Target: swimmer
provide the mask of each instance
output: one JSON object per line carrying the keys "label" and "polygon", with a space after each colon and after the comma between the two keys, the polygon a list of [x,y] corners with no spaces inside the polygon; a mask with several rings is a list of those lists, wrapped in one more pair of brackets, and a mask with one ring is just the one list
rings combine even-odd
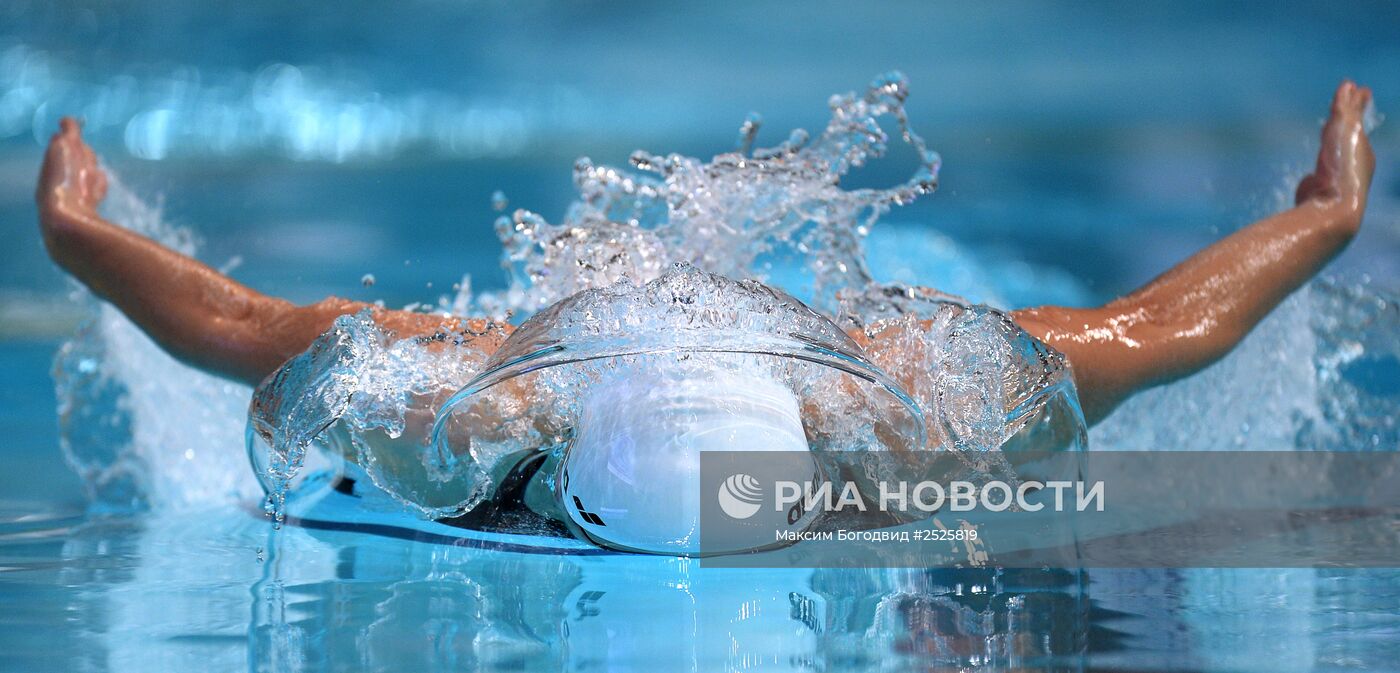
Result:
{"label": "swimmer", "polygon": [[[1370,90],[1346,80],[1335,93],[1314,171],[1299,182],[1295,207],[1256,222],[1202,250],[1130,294],[1096,308],[1045,306],[1012,310],[1011,315],[1022,328],[1064,354],[1070,362],[1087,422],[1096,423],[1137,391],[1191,375],[1223,357],[1276,306],[1337,256],[1357,233],[1365,210],[1375,160],[1362,122],[1371,98]],[[104,219],[97,212],[108,183],[93,151],[82,140],[78,122],[64,117],[47,150],[36,193],[43,242],[53,260],[101,298],[115,305],[171,355],[197,368],[254,386],[309,346],[337,317],[371,307],[377,325],[401,338],[451,331],[467,333],[478,348],[491,353],[509,334],[512,327],[483,319],[456,318],[385,309],[334,297],[303,306],[257,292],[203,264]]]}
{"label": "swimmer", "polygon": [[[412,503],[442,513],[468,512],[449,521],[462,527],[494,526],[522,514],[541,518],[604,546],[625,550],[687,555],[717,551],[698,547],[699,497],[693,498],[700,453],[717,450],[783,451],[782,469],[797,478],[818,470],[802,423],[807,413],[789,390],[750,372],[732,379],[717,371],[706,377],[631,378],[584,400],[577,436],[563,454],[521,451],[492,476],[491,507],[473,508],[483,484],[477,477],[426,484],[416,452],[425,446],[443,399],[427,394],[410,401],[401,436],[370,428],[354,436],[381,471],[407,483]],[[1094,309],[1047,306],[1011,311],[1014,322],[1067,357],[1087,422],[1097,422],[1134,392],[1192,374],[1227,354],[1265,315],[1336,256],[1358,232],[1375,162],[1363,127],[1371,92],[1345,81],[1335,95],[1314,171],[1297,186],[1295,207],[1246,227],[1198,253],[1131,294]],[[418,338],[431,353],[464,340],[478,352],[495,353],[515,328],[489,320],[389,310],[333,297],[304,307],[259,293],[190,258],[100,217],[108,180],[74,120],[64,118],[48,149],[37,190],[41,232],[51,257],[99,297],[115,305],[172,356],[211,373],[256,386],[308,348],[338,317],[367,310],[378,327],[398,339]],[[905,344],[898,329],[852,330],[851,338],[874,353]],[[455,453],[491,433],[504,427],[490,421],[450,444]],[[338,423],[329,428],[332,446],[346,447],[347,427]],[[653,418],[659,405],[686,411]],[[813,519],[784,517],[788,526],[807,526]],[[760,548],[745,540],[736,540],[733,552]]]}

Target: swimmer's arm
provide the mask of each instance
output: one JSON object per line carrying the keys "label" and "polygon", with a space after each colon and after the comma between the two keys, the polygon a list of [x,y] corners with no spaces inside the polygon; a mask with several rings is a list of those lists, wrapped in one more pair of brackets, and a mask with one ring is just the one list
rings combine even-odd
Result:
{"label": "swimmer's arm", "polygon": [[1269,311],[1321,269],[1353,237],[1359,222],[1357,215],[1344,209],[1309,203],[1258,222],[1201,251],[1128,296],[1098,308],[1036,307],[1013,312],[1013,318],[1026,330],[1066,355],[1071,363],[1086,417],[1091,424],[1107,416],[1117,405],[1139,390],[1175,380],[1203,369],[1230,352]]}
{"label": "swimmer's arm", "polygon": [[[193,259],[101,218],[96,209],[106,192],[107,180],[91,149],[83,143],[77,123],[65,118],[47,151],[36,194],[44,243],[52,258],[99,297],[115,305],[170,354],[189,364],[224,377],[255,385],[284,362],[304,350],[340,316],[366,308],[366,304],[333,298],[304,307],[253,290]],[[425,334],[457,327],[441,316],[375,309],[376,323],[402,337]]]}
{"label": "swimmer's arm", "polygon": [[1371,92],[1347,82],[1338,90],[1326,128],[1316,170],[1299,184],[1296,207],[1244,228],[1196,254],[1129,295],[1098,308],[1037,307],[1012,312],[1020,326],[1065,354],[1071,362],[1086,418],[1095,423],[1136,391],[1193,374],[1224,356],[1280,302],[1318,272],[1349,243],[1360,227],[1375,161],[1361,123]]}

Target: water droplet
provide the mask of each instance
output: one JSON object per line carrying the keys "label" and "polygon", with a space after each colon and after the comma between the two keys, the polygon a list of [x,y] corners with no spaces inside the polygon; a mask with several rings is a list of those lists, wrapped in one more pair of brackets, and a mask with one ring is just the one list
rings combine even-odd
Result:
{"label": "water droplet", "polygon": [[738,148],[739,153],[746,156],[750,155],[759,130],[762,124],[762,117],[756,112],[751,112],[741,125],[739,133]]}

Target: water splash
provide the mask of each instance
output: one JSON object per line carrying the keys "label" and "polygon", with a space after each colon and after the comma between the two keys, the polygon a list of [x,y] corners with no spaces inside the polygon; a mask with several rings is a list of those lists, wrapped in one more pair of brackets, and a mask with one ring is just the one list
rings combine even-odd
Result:
{"label": "water splash", "polygon": [[[641,284],[656,278],[674,262],[687,262],[714,273],[734,277],[762,275],[755,261],[781,248],[796,252],[815,278],[813,305],[834,310],[838,291],[872,283],[860,243],[876,220],[893,206],[906,204],[936,189],[941,160],[909,126],[904,106],[909,86],[902,74],[893,72],[876,79],[863,94],[834,95],[829,102],[831,120],[816,139],[797,129],[785,142],[770,148],[752,149],[760,123],[753,114],[741,126],[740,151],[719,155],[707,162],[678,154],[658,155],[637,151],[630,162],[641,174],[595,164],[585,158],[575,163],[574,180],[580,196],[560,224],[551,224],[538,214],[522,209],[496,222],[511,283],[504,296],[487,298],[486,308],[531,313],[586,288],[600,287],[626,279]],[[842,189],[840,181],[849,171],[885,154],[890,139],[879,120],[893,117],[901,139],[915,149],[921,163],[905,183],[886,189]]]}
{"label": "water splash", "polygon": [[[53,367],[58,405],[61,449],[98,509],[130,510],[154,506],[183,506],[249,500],[260,493],[247,469],[244,456],[234,448],[240,444],[249,388],[192,369],[170,357],[111,305],[97,302],[87,291],[75,287],[73,298],[88,307],[88,317],[75,335],[59,349]],[[183,253],[192,254],[198,245],[189,231],[163,223],[160,210],[143,202],[114,178],[103,206],[105,217]]]}
{"label": "water splash", "polygon": [[891,373],[927,416],[930,426],[929,446],[952,451],[974,470],[1015,478],[1000,454],[1003,449],[1028,445],[1040,448],[1082,448],[1086,442],[1082,412],[1066,358],[1018,327],[1005,313],[927,288],[872,284],[861,292],[844,293],[838,319],[843,328],[863,335],[868,357],[883,370]]}
{"label": "water splash", "polygon": [[[741,128],[740,151],[705,160],[635,152],[631,163],[645,175],[578,161],[574,173],[580,197],[559,226],[523,209],[497,221],[511,286],[504,294],[477,298],[476,309],[534,314],[469,382],[470,363],[442,372],[441,353],[429,353],[413,339],[392,343],[367,315],[341,319],[329,333],[258,390],[253,409],[253,440],[265,443],[269,509],[275,513],[309,446],[333,426],[348,435],[356,459],[376,484],[425,516],[454,516],[475,507],[517,457],[564,442],[594,381],[616,380],[615,372],[658,366],[648,357],[683,358],[675,372],[737,366],[787,384],[802,400],[809,438],[820,453],[884,445],[893,454],[947,449],[981,472],[1003,469],[997,450],[1032,426],[1055,446],[1079,446],[1084,424],[1064,359],[1016,327],[1004,314],[935,292],[876,284],[866,267],[862,241],[881,214],[936,188],[939,159],[909,127],[903,106],[909,90],[902,74],[878,77],[864,93],[833,96],[830,123],[815,140],[799,130],[775,148],[751,150],[760,122],[752,115]],[[894,118],[902,139],[917,151],[922,164],[905,183],[886,189],[842,189],[842,176],[888,150],[883,117]],[[785,247],[796,253],[816,281],[810,296],[826,316],[758,282],[729,280],[759,275],[761,257]],[[820,361],[810,353],[834,353],[830,371],[859,369],[856,381],[884,381],[885,396],[792,363]],[[402,417],[434,418],[433,443],[419,431],[405,433]],[[847,331],[877,345],[869,359]],[[463,389],[442,408],[442,392],[455,386]],[[888,412],[890,400],[907,411]],[[898,384],[884,372],[900,372]]]}
{"label": "water splash", "polygon": [[1091,431],[1093,447],[1108,450],[1279,450],[1283,448],[1318,450],[1395,450],[1400,447],[1400,334],[1400,298],[1372,287],[1326,280],[1311,282],[1276,309],[1226,359],[1185,380],[1139,393]]}
{"label": "water splash", "polygon": [[[266,511],[280,519],[282,503],[315,443],[332,456],[354,460],[381,486],[401,495],[407,503],[423,499],[412,487],[402,487],[399,482],[412,474],[416,485],[430,483],[421,460],[413,464],[423,445],[436,408],[471,377],[487,356],[470,338],[498,328],[494,325],[464,326],[458,333],[445,328],[435,335],[394,340],[374,323],[372,310],[337,318],[330,329],[258,387],[249,412],[248,434],[249,454],[267,492]],[[484,483],[472,482],[462,499],[472,499],[472,489],[484,488]]]}

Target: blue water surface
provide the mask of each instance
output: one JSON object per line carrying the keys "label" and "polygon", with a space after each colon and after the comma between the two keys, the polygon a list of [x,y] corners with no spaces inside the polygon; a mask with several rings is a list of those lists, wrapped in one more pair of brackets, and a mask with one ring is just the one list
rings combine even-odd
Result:
{"label": "blue water surface", "polygon": [[[1373,85],[1381,112],[1400,106],[1400,7],[1393,3],[885,3],[476,3],[292,4],[263,0],[224,5],[159,0],[117,4],[69,1],[6,3],[0,15],[0,467],[0,671],[219,670],[841,671],[1008,670],[1382,671],[1400,668],[1400,580],[1395,570],[1314,569],[1045,571],[863,570],[717,571],[684,559],[548,553],[454,544],[373,530],[291,524],[275,535],[253,502],[95,513],[59,453],[50,359],[82,316],[65,280],[42,253],[31,195],[44,140],[61,114],[83,115],[94,147],[125,182],[203,238],[203,258],[262,291],[310,302],[331,294],[398,305],[435,300],[469,273],[476,288],[501,288],[491,192],[556,220],[573,195],[569,169],[580,154],[619,165],[633,148],[707,156],[731,148],[737,124],[753,109],[765,115],[764,141],[825,122],[824,100],[897,66],[912,80],[911,121],[946,160],[940,191],[878,223],[870,241],[872,267],[882,279],[918,282],[1010,308],[1038,303],[1091,304],[1129,290],[1206,243],[1286,203],[1289,182],[1307,170],[1330,92],[1343,76]],[[1390,122],[1373,135],[1379,167],[1363,233],[1328,273],[1393,290],[1400,287],[1400,131]],[[1393,358],[1348,373],[1381,396],[1400,395]],[[898,153],[856,175],[854,184],[892,184],[914,161]],[[1175,449],[1201,448],[1232,426],[1163,434]],[[1244,385],[1210,402],[1247,417],[1257,392]],[[1289,359],[1282,326],[1252,347]],[[326,521],[354,519],[352,503],[325,509]]]}

